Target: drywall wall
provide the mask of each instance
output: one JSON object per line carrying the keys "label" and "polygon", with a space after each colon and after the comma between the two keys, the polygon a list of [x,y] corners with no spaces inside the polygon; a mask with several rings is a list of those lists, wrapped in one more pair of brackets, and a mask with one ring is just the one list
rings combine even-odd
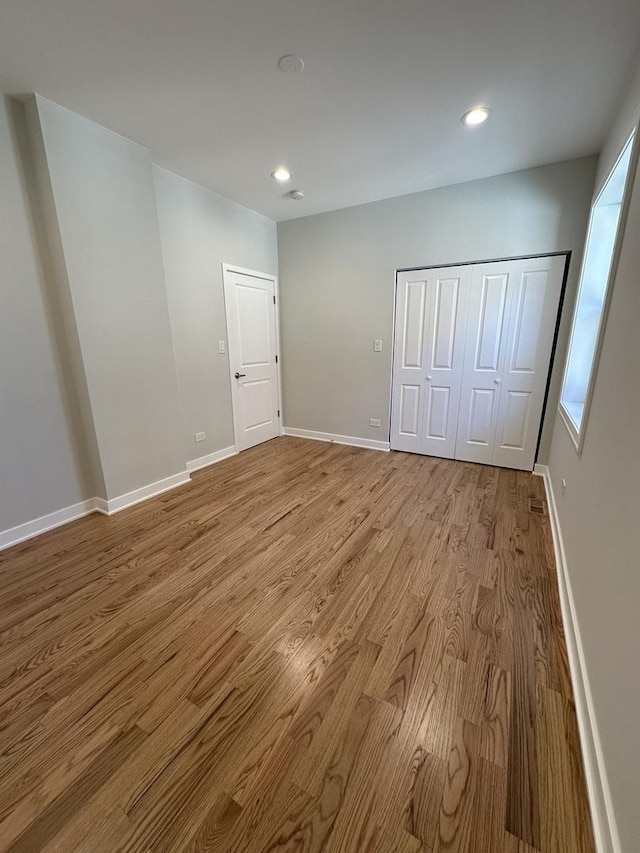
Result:
{"label": "drywall wall", "polygon": [[90,398],[65,260],[35,98],[29,98],[24,101],[12,100],[12,111],[27,185],[38,255],[42,268],[52,326],[55,330],[61,369],[74,435],[74,446],[79,457],[90,496],[106,497],[106,493]]}
{"label": "drywall wall", "polygon": [[37,95],[35,105],[67,280],[59,285],[68,287],[77,330],[102,471],[106,499],[112,499],[185,471],[184,449],[182,445],[177,384],[170,329],[150,151]]}
{"label": "drywall wall", "polygon": [[[589,157],[280,223],[278,229],[283,354],[284,418],[285,426],[386,441],[388,428],[395,270],[399,268],[570,250],[574,252],[566,302],[572,305],[596,167],[596,157]],[[546,460],[554,416],[545,425],[540,456]],[[552,414],[556,408],[560,377],[556,369],[550,394]],[[568,332],[566,319],[562,327],[558,356],[562,362]],[[374,338],[383,338],[383,353],[373,352]],[[371,417],[381,419],[382,429],[368,427]]]}
{"label": "drywall wall", "polygon": [[[170,318],[182,411],[182,433],[185,459],[192,461],[233,445],[234,439],[222,272],[222,263],[235,264],[242,267],[277,275],[277,244],[275,223],[263,216],[240,206],[204,188],[159,167],[153,168],[156,191]],[[195,443],[195,433],[205,432],[206,440]],[[225,353],[218,352],[218,341],[225,341]]]}
{"label": "drywall wall", "polygon": [[[635,182],[612,290],[611,302],[582,452],[579,457],[561,418],[557,415],[550,452],[549,464],[584,655],[585,669],[595,713],[595,724],[601,745],[622,852],[635,853],[640,847],[640,812],[638,808],[638,768],[640,764],[638,725],[640,718],[640,685],[637,678],[640,643],[638,620],[640,593],[640,559],[638,555],[638,527],[640,520],[640,454],[637,449],[640,432],[640,396],[637,377],[640,360],[640,289],[637,276],[640,264],[640,173]],[[640,72],[615,123],[599,168],[600,182],[606,177],[640,112]],[[561,479],[567,480],[566,494],[562,496]]]}
{"label": "drywall wall", "polygon": [[[9,273],[2,291],[0,390],[3,404],[0,413],[0,533],[18,525],[26,525],[23,535],[44,526],[32,521],[53,512],[62,520],[87,509],[83,502],[96,497],[115,503],[97,504],[110,510],[122,504],[122,496],[141,490],[139,495],[186,480],[185,462],[209,457],[234,443],[227,353],[218,353],[218,341],[226,341],[222,262],[277,274],[276,223],[154,165],[148,150],[37,95],[21,101],[3,100],[0,129],[0,168],[3,220],[9,223],[0,236]],[[206,432],[206,441],[195,443],[194,432]]]}
{"label": "drywall wall", "polygon": [[3,268],[0,304],[0,532],[87,499],[90,494],[76,450],[71,414],[67,404],[65,384],[41,265],[15,125],[13,103],[4,97],[0,101],[0,250]]}

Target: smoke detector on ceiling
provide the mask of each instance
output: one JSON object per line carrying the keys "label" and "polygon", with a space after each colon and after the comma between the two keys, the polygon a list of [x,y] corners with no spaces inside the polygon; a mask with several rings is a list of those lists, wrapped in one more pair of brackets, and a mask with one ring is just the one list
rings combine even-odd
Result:
{"label": "smoke detector on ceiling", "polygon": [[304,68],[304,62],[301,57],[294,55],[283,55],[278,61],[278,68],[285,74],[291,75],[302,72]]}
{"label": "smoke detector on ceiling", "polygon": [[288,196],[292,199],[297,201],[303,199],[305,195],[305,193],[301,190],[296,189],[288,193]]}

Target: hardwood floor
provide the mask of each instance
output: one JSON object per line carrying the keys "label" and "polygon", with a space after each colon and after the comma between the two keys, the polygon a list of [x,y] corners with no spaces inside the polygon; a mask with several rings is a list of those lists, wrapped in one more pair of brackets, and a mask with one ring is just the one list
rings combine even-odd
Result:
{"label": "hardwood floor", "polygon": [[15,851],[166,851],[388,853],[590,853],[593,849],[542,480],[524,473],[397,453],[390,454],[282,437],[194,475],[193,483],[108,519],[94,515],[0,554],[0,849]]}

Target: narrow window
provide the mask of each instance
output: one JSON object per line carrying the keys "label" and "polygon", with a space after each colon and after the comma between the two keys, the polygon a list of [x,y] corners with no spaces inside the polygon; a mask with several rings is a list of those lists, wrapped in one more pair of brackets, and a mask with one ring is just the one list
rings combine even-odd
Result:
{"label": "narrow window", "polygon": [[604,319],[617,245],[617,241],[632,157],[634,134],[631,135],[592,207],[583,261],[560,402],[560,412],[577,448],[581,450],[595,374],[596,361],[603,334]]}

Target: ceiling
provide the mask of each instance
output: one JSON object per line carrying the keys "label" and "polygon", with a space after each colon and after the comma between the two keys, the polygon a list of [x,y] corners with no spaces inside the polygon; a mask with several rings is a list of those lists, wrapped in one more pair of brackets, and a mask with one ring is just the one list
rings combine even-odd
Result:
{"label": "ceiling", "polygon": [[[281,220],[598,152],[637,54],[640,30],[640,4],[635,0],[2,0],[0,7],[0,87],[10,95],[37,92],[152,149],[156,162],[274,219]],[[469,106],[485,102],[493,111],[488,123],[476,129],[463,127],[459,119]],[[287,76],[280,72],[276,62],[282,54],[299,54],[306,64],[302,74]],[[294,178],[286,187],[273,181],[269,173],[280,164],[288,165]],[[305,200],[295,202],[284,195],[294,187],[305,190]]]}

